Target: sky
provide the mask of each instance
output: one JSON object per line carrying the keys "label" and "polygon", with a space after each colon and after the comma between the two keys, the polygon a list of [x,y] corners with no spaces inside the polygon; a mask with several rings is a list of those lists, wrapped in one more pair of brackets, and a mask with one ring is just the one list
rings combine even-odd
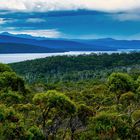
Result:
{"label": "sky", "polygon": [[140,0],[0,0],[0,32],[7,32],[15,34],[26,34],[34,36],[53,38],[83,39],[107,38],[124,39],[140,39]]}

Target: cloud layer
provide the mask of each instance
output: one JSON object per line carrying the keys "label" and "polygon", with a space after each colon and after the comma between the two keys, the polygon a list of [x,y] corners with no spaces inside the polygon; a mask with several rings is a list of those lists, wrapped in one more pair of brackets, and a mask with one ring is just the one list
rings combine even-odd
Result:
{"label": "cloud layer", "polygon": [[50,11],[67,10],[74,10],[81,9],[94,10],[112,12],[126,11],[133,10],[140,8],[140,0],[1,0],[0,3],[0,9],[2,10],[6,10],[23,11]]}
{"label": "cloud layer", "polygon": [[0,32],[8,32],[16,34],[26,34],[36,36],[41,36],[53,38],[74,38],[74,39],[78,38],[87,39],[107,37],[128,39],[131,38],[140,38],[140,0],[0,0]]}

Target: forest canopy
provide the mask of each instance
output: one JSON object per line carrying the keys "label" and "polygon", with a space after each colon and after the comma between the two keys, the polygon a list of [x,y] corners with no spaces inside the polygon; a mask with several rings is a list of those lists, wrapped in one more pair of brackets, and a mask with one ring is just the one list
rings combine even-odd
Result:
{"label": "forest canopy", "polygon": [[[123,140],[131,140],[140,139],[140,73],[139,69],[140,57],[139,53],[133,53],[131,54],[117,54],[109,55],[105,54],[100,56],[94,55],[73,57],[75,56],[67,57],[68,56],[59,57],[54,57],[19,63],[10,65],[0,64],[0,138],[3,140],[67,140],[114,140],[118,139]],[[79,73],[79,72],[84,74],[84,76],[89,74],[92,77],[83,78]],[[66,78],[62,80],[60,76],[69,75],[72,79]],[[74,71],[77,78],[80,76],[77,80],[73,77]],[[92,76],[97,74],[97,71],[100,71],[96,77]],[[43,79],[38,75],[44,75]],[[46,79],[50,76],[50,82]],[[57,75],[55,75],[55,70],[57,71]],[[29,77],[33,77],[31,81]],[[135,60],[130,60],[131,57]],[[63,58],[67,58],[64,61]],[[60,60],[58,64],[58,59]],[[37,77],[33,76],[37,75]]]}

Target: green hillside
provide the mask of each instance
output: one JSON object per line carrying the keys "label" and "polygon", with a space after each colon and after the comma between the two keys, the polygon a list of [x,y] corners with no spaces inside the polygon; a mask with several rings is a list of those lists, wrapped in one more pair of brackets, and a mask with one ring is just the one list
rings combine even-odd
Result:
{"label": "green hillside", "polygon": [[110,54],[112,55],[106,54],[98,54],[100,55],[94,54],[89,55],[71,56],[61,56],[51,57],[40,59],[18,63],[15,63],[10,65],[16,72],[24,77],[26,81],[30,82],[31,83],[38,81],[42,82],[41,81],[49,83],[49,82],[70,81],[89,80],[94,79],[98,79],[102,78],[102,79],[106,78],[110,74],[115,71],[122,72],[126,72],[133,73],[133,69],[139,69],[140,65],[140,53],[139,53],[133,52],[135,53],[128,53],[130,54],[125,53],[117,54]]}

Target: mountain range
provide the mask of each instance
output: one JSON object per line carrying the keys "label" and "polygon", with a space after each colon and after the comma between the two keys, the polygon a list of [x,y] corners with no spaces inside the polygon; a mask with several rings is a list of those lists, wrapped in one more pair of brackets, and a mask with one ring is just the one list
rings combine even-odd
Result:
{"label": "mountain range", "polygon": [[80,39],[51,39],[43,37],[35,37],[28,35],[24,35],[22,34],[16,35],[5,32],[0,34],[0,53],[42,53],[59,52],[78,51],[116,51],[120,49],[133,49],[135,50],[140,49],[140,40],[116,40],[111,38],[95,39],[84,40]]}

